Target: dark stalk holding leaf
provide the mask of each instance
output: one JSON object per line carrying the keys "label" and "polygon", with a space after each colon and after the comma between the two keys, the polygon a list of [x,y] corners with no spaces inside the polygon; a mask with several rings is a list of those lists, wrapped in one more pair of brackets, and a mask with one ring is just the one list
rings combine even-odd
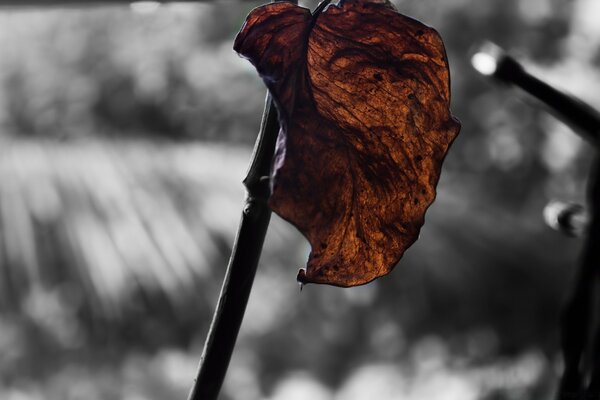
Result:
{"label": "dark stalk holding leaf", "polygon": [[246,177],[243,181],[247,193],[237,234],[217,305],[205,343],[198,370],[194,383],[187,400],[217,400],[227,371],[244,315],[256,272],[271,215],[271,211],[268,205],[270,190],[269,177],[279,129],[278,115],[271,95],[267,92],[261,124]]}
{"label": "dark stalk holding leaf", "polygon": [[271,213],[267,205],[269,186],[268,177],[279,126],[277,119],[277,114],[270,95],[267,95],[261,128],[255,146],[250,167],[244,182],[247,192],[240,223],[218,302],[206,341],[196,378],[188,399],[193,400],[213,400],[217,398],[225,376],[243,318],[259,260]]}

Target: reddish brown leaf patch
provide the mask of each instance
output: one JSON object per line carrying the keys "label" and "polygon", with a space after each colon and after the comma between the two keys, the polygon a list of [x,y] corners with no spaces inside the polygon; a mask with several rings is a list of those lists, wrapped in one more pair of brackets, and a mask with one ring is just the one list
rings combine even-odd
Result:
{"label": "reddish brown leaf patch", "polygon": [[296,226],[308,239],[312,247],[306,270],[300,270],[299,281],[348,286],[364,284],[391,271],[406,249],[417,239],[426,210],[433,201],[443,159],[461,126],[450,114],[449,68],[443,44],[435,30],[398,13],[388,1],[346,0],[312,16],[309,10],[286,2],[269,4],[252,10],[235,41],[234,49],[252,62],[267,85],[277,105],[281,127],[272,173],[271,209]]}

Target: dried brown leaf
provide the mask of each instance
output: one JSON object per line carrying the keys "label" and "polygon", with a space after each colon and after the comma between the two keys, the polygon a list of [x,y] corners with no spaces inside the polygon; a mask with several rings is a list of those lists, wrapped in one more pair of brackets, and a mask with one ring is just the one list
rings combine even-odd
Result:
{"label": "dried brown leaf", "polygon": [[443,159],[461,126],[449,111],[450,96],[448,64],[442,40],[436,31],[415,20],[399,14],[388,1],[346,0],[313,15],[306,9],[287,2],[273,3],[252,10],[236,39],[234,49],[254,65],[268,87],[277,105],[281,126],[272,173],[271,209],[293,224],[306,236],[312,247],[306,270],[300,270],[299,281],[348,286],[364,284],[391,271],[407,248],[417,239],[427,209],[433,201]]}

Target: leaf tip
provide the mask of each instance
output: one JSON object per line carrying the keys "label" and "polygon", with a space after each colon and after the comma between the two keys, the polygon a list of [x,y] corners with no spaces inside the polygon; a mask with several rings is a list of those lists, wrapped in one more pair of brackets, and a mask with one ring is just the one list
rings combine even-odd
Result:
{"label": "leaf tip", "polygon": [[303,286],[308,283],[306,276],[306,270],[304,269],[300,269],[298,272],[297,277],[297,281],[301,288],[301,290]]}

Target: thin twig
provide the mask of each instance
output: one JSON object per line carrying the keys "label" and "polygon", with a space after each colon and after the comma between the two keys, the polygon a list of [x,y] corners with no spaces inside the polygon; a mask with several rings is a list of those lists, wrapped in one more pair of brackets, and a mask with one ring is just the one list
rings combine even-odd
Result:
{"label": "thin twig", "polygon": [[261,252],[271,213],[267,203],[269,195],[269,180],[263,178],[269,176],[272,158],[279,129],[277,114],[270,95],[267,95],[260,132],[257,139],[251,163],[244,184],[247,190],[247,194],[239,227],[217,305],[205,344],[196,379],[187,400],[216,400],[225,376],[245,311]]}
{"label": "thin twig", "polygon": [[[262,248],[271,213],[267,203],[270,194],[269,179],[272,160],[279,130],[279,125],[273,99],[268,93],[260,131],[256,142],[252,160],[244,184],[248,190],[242,218],[222,288],[219,300],[204,347],[196,380],[187,400],[216,400],[224,379],[243,317]],[[325,0],[318,6],[312,16],[316,17],[329,4],[330,0]]]}

